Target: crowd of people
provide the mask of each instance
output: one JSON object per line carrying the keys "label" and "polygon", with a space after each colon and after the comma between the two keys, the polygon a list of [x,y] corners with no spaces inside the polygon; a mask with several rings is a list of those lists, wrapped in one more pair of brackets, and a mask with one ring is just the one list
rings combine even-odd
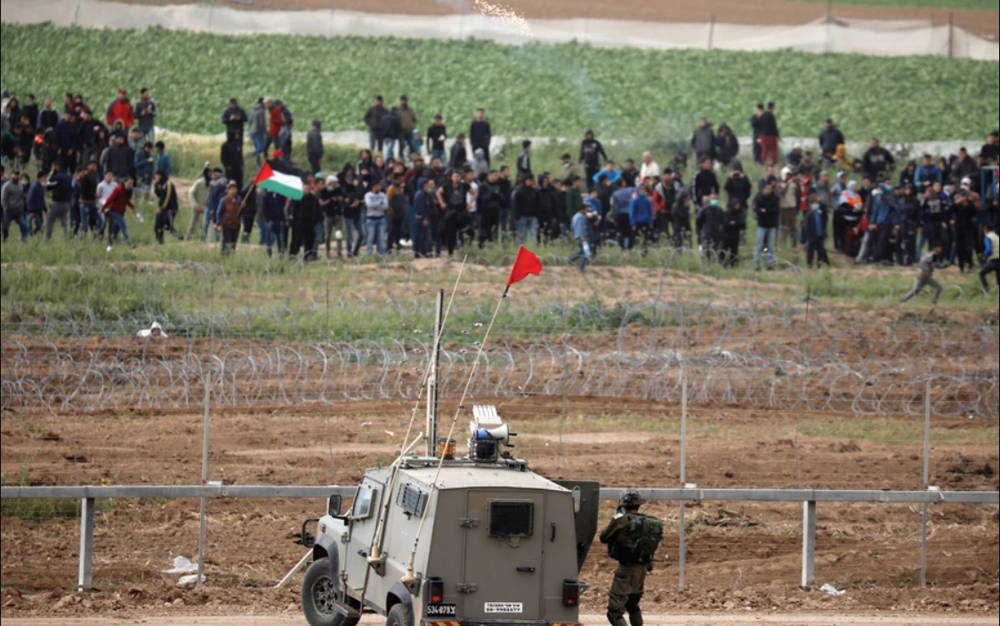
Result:
{"label": "crowd of people", "polygon": [[[563,154],[555,171],[533,171],[531,140],[524,140],[513,166],[491,164],[492,130],[484,109],[477,109],[467,129],[451,135],[440,114],[421,133],[417,114],[404,94],[391,108],[377,95],[360,120],[368,127],[369,146],[356,159],[325,175],[321,170],[325,153],[321,120],[313,120],[305,136],[305,166],[293,161],[293,116],[287,105],[277,99],[259,98],[248,113],[234,98],[222,109],[221,124],[226,131],[217,167],[208,163],[187,194],[192,216],[185,231],[175,226],[181,203],[172,179],[173,165],[164,143],[155,139],[156,104],[146,88],[133,103],[123,88],[98,116],[80,94],[66,94],[61,108],[27,95],[24,105],[5,95],[3,110],[4,240],[12,224],[20,227],[23,238],[61,226],[66,234],[107,233],[109,247],[119,235],[128,238],[124,216],[135,194],[155,198],[155,236],[161,243],[168,232],[182,239],[221,240],[225,253],[249,238],[255,225],[267,253],[314,258],[342,256],[407,253],[422,257],[454,254],[457,249],[509,237],[519,243],[573,240],[579,248],[572,258],[583,269],[603,245],[645,250],[654,245],[696,248],[721,264],[736,265],[748,240],[747,225],[756,222],[749,258],[756,269],[774,269],[778,247],[803,248],[808,266],[830,264],[825,242],[858,263],[916,265],[926,250],[938,249],[936,266],[954,263],[964,272],[982,263],[995,267],[997,251],[988,238],[998,220],[997,168],[1000,146],[995,130],[974,157],[964,147],[954,156],[901,162],[874,137],[860,158],[849,157],[845,137],[830,118],[821,129],[816,153],[794,146],[782,156],[775,103],[758,103],[750,119],[752,155],[765,174],[751,181],[739,157],[740,142],[730,127],[701,118],[686,149],[662,169],[650,152],[616,163],[592,130],[585,131],[578,154]],[[301,178],[305,196],[294,200],[260,189],[244,177],[246,159]],[[30,160],[36,160],[34,181],[27,172]],[[243,154],[247,136],[253,151]]]}

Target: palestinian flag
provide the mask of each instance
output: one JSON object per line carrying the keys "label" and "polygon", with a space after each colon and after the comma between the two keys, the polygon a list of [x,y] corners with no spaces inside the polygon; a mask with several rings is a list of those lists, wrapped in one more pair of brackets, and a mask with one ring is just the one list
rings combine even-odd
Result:
{"label": "palestinian flag", "polygon": [[303,196],[303,184],[300,178],[295,176],[274,171],[269,163],[265,162],[253,183],[263,189],[268,190],[293,200],[300,200]]}

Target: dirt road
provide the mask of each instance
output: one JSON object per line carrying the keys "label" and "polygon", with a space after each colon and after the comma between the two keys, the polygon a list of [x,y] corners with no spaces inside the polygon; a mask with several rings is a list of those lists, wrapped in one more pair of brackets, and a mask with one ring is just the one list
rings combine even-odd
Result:
{"label": "dirt road", "polygon": [[[963,10],[946,7],[933,7],[874,5],[834,2],[799,2],[792,0],[758,0],[752,3],[741,0],[672,0],[668,3],[646,2],[642,0],[628,0],[616,3],[611,11],[606,0],[548,0],[541,2],[530,0],[505,0],[501,2],[482,2],[478,0],[391,0],[375,3],[365,0],[271,0],[261,5],[273,10],[322,10],[335,9],[385,13],[398,13],[420,15],[444,15],[458,13],[471,13],[495,7],[529,19],[599,18],[675,22],[706,22],[713,18],[721,22],[753,24],[801,24],[826,17],[828,10],[833,18],[906,20],[910,19],[929,20],[938,25],[948,24],[950,18],[956,27],[992,39],[998,37],[996,13],[991,11]],[[252,3],[227,2],[227,8],[261,9]],[[195,0],[170,0],[170,4],[185,4]],[[150,0],[119,0],[131,2]]]}
{"label": "dirt road", "polygon": [[[947,625],[996,625],[998,616],[957,617],[937,614],[855,615],[774,613],[776,614],[697,614],[645,615],[645,624],[666,626],[681,625],[718,625],[723,624],[737,626],[757,624],[780,624],[829,625],[850,624],[855,626]],[[4,620],[5,626],[97,626],[131,624],[142,624],[148,626],[220,626],[239,623],[248,626],[301,626],[305,621],[299,616],[256,616],[234,615],[227,616],[156,617],[125,619],[109,617],[103,618],[13,618]],[[582,624],[591,625],[606,624],[608,620],[602,615],[582,615]],[[382,618],[375,616],[366,616],[360,623],[366,625],[382,624]]]}

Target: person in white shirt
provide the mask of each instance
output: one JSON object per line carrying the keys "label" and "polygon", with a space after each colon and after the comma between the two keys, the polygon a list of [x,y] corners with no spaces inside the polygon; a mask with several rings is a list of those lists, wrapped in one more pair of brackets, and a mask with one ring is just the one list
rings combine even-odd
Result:
{"label": "person in white shirt", "polygon": [[114,180],[112,173],[109,171],[105,173],[104,179],[97,185],[97,205],[100,209],[101,213],[103,214],[103,209],[108,199],[114,191],[118,184]]}
{"label": "person in white shirt", "polygon": [[653,158],[649,151],[645,151],[642,156],[642,161],[639,178],[641,180],[646,178],[659,177],[661,176],[661,170],[659,165]]}
{"label": "person in white shirt", "polygon": [[389,207],[387,196],[382,190],[382,184],[379,180],[372,184],[370,191],[364,195],[364,201],[366,208],[367,255],[371,257],[374,243],[377,251],[380,256],[386,254],[386,213]]}

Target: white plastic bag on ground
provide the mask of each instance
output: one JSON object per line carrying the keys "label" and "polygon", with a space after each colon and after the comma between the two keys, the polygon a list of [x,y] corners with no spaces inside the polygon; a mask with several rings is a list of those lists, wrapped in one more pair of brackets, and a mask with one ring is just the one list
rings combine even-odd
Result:
{"label": "white plastic bag on ground", "polygon": [[176,556],[173,561],[173,567],[166,570],[162,570],[162,573],[171,574],[188,574],[193,572],[197,572],[198,566],[186,557],[182,556]]}
{"label": "white plastic bag on ground", "polygon": [[[199,575],[196,573],[182,576],[178,579],[177,586],[183,587],[188,586],[193,586],[199,582]],[[204,583],[205,579],[205,575],[201,575],[200,582]]]}
{"label": "white plastic bag on ground", "polygon": [[827,583],[820,587],[820,591],[822,591],[830,595],[835,596],[839,596],[845,594],[847,590],[839,590],[831,584]]}

